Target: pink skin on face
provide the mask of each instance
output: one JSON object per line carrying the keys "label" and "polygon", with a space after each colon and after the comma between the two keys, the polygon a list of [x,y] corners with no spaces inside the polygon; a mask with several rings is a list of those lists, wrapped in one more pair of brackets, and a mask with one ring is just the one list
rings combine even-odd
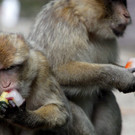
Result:
{"label": "pink skin on face", "polygon": [[15,73],[4,71],[0,71],[0,94],[4,91],[9,91],[13,89],[17,89],[17,77]]}

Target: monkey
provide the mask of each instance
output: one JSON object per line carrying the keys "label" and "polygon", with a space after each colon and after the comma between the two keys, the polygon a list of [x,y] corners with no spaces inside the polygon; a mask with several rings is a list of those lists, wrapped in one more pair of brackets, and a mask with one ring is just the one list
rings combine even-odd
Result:
{"label": "monkey", "polygon": [[119,51],[118,48],[117,38],[123,36],[125,31],[127,27],[131,22],[131,18],[127,8],[127,0],[54,0],[43,6],[45,7],[38,14],[32,29],[28,36],[28,40],[35,42],[33,47],[38,50],[41,50],[49,61],[49,64],[56,78],[68,99],[81,107],[84,111],[89,119],[95,130],[97,135],[120,135],[121,131],[122,123],[120,110],[117,102],[113,93],[113,90],[119,90],[120,92],[127,93],[135,91],[135,78],[132,73],[135,69],[126,69],[123,67],[117,65]]}
{"label": "monkey", "polygon": [[31,47],[29,42],[21,34],[9,33],[0,33],[0,95],[3,91],[7,91],[15,89],[20,93],[25,100],[25,103],[18,108],[14,101],[9,99],[9,104],[4,103],[0,104],[0,118],[13,126],[14,132],[12,135],[27,135],[25,134],[32,135],[70,135],[88,135],[95,134],[95,131],[84,112],[80,107],[69,101],[66,98],[50,68],[47,60],[45,56],[41,52],[36,50]]}

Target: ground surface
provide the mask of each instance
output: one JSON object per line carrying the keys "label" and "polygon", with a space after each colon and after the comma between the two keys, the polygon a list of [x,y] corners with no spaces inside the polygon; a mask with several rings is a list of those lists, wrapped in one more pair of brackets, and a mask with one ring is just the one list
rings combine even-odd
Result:
{"label": "ground surface", "polygon": [[[121,109],[123,120],[123,126],[122,135],[135,135],[135,97],[133,93],[132,94],[128,94],[126,95],[122,93],[116,92],[115,93],[116,97]],[[120,50],[120,58],[119,62],[123,65],[125,65],[127,61],[130,57],[135,57],[135,7],[135,1],[133,0],[128,0],[129,4],[129,8],[132,18],[132,25],[128,27],[128,28],[124,37],[120,39],[119,38]],[[18,24],[15,28],[9,29],[9,28],[7,29],[0,26],[0,30],[15,32],[19,32],[24,33],[27,37],[28,32],[29,32],[32,25],[32,23],[34,19],[23,19],[25,18],[21,19],[20,20]]]}

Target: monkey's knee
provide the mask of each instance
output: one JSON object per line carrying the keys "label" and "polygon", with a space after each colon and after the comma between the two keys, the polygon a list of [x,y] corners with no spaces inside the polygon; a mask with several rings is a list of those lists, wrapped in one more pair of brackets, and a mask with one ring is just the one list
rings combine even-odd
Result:
{"label": "monkey's knee", "polygon": [[67,127],[67,126],[71,121],[71,117],[70,113],[65,110],[59,109],[55,112],[54,119],[53,117],[51,121],[51,118],[50,121],[52,124],[52,129],[55,128],[53,129],[58,128],[63,128]]}

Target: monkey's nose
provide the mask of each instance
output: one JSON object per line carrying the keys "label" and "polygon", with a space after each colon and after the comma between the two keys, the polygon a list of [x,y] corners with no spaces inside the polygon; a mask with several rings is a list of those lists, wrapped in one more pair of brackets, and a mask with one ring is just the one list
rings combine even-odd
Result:
{"label": "monkey's nose", "polygon": [[125,18],[130,18],[130,15],[128,11],[126,12],[124,12],[123,15]]}
{"label": "monkey's nose", "polygon": [[131,18],[129,13],[128,12],[124,12],[126,13],[123,13],[124,21],[125,19],[125,24],[130,24],[131,22]]}

